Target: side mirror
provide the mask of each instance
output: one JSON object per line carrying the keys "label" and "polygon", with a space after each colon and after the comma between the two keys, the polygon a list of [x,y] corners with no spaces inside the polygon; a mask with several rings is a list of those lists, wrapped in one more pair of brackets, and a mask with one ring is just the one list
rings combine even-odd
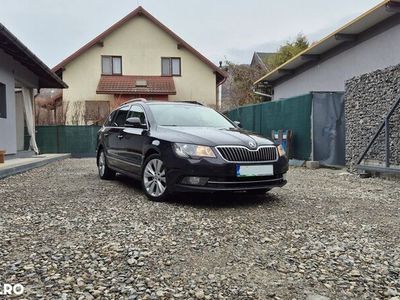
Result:
{"label": "side mirror", "polygon": [[125,123],[125,127],[140,128],[146,128],[146,124],[142,124],[140,120],[140,118],[136,117],[131,117],[127,119]]}
{"label": "side mirror", "polygon": [[233,121],[233,122],[237,127],[242,128],[241,122],[239,121]]}

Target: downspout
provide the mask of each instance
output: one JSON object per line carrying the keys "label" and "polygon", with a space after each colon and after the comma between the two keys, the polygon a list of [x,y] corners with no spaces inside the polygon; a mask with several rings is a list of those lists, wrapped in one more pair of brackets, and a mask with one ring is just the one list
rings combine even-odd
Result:
{"label": "downspout", "polygon": [[[222,88],[223,82],[224,84],[227,79],[227,77],[226,75],[219,83],[217,80],[217,86],[216,93],[217,91],[216,107],[219,112],[222,108]],[[220,61],[220,69],[222,69],[222,61]]]}
{"label": "downspout", "polygon": [[219,85],[217,89],[218,94],[217,99],[217,109],[219,112],[222,108],[222,85]]}

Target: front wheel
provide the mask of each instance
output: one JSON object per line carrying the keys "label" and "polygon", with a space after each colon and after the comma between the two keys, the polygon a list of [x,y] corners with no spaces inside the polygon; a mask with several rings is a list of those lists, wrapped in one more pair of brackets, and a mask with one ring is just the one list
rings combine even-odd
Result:
{"label": "front wheel", "polygon": [[142,173],[142,184],[143,190],[146,195],[150,200],[155,201],[165,201],[167,198],[169,193],[168,190],[166,176],[166,169],[160,155],[156,154],[152,154],[146,159]]}

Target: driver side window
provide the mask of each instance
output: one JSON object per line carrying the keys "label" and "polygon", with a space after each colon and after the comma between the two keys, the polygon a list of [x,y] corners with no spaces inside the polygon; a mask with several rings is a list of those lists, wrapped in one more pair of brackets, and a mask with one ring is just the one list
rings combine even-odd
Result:
{"label": "driver side window", "polygon": [[128,118],[135,117],[139,118],[141,122],[141,124],[147,124],[145,115],[144,111],[142,107],[138,105],[132,105],[132,106],[129,112],[128,117]]}

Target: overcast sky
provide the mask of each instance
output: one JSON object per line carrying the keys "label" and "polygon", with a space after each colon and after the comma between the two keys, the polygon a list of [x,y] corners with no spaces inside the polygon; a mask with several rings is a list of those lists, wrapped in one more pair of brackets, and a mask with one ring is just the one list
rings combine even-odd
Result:
{"label": "overcast sky", "polygon": [[134,9],[140,4],[163,23],[215,63],[225,59],[238,63],[249,63],[254,51],[272,52],[284,41],[293,38],[300,32],[304,33],[313,42],[323,37],[380,2],[379,0],[301,0],[241,0],[90,0],[1,0],[0,21],[41,59],[51,67],[56,64]]}

